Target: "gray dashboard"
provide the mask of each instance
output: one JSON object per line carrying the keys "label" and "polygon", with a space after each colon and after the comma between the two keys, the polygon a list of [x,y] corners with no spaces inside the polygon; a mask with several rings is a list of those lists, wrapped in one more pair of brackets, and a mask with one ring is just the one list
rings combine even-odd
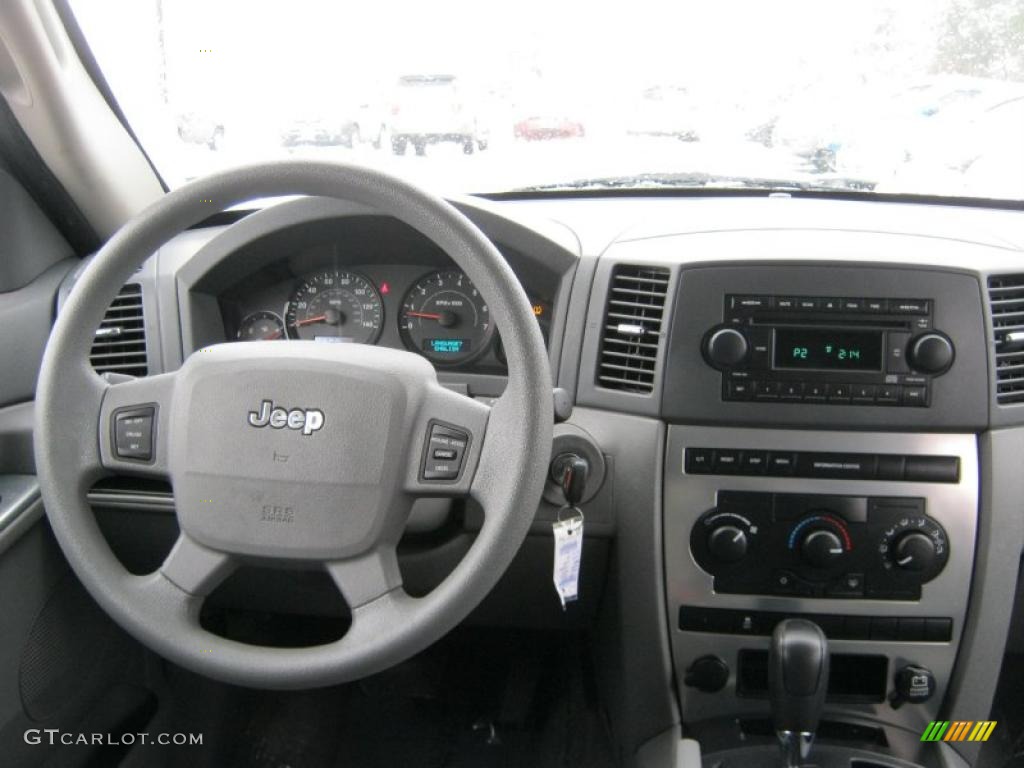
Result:
{"label": "gray dashboard", "polygon": [[[584,511],[594,516],[592,560],[584,562],[586,592],[576,615],[543,614],[545,627],[595,627],[596,649],[617,735],[630,750],[705,715],[765,716],[766,701],[736,698],[737,653],[764,648],[764,637],[682,631],[677,620],[680,607],[906,617],[940,615],[953,621],[949,640],[918,644],[887,641],[877,646],[891,667],[912,661],[929,664],[940,677],[940,696],[925,707],[894,711],[883,701],[830,707],[830,713],[906,734],[930,717],[986,718],[1007,633],[1024,535],[1024,513],[1019,506],[1019,451],[1024,442],[1024,404],[999,404],[995,396],[997,342],[986,288],[990,275],[1024,274],[1024,214],[1013,211],[779,196],[707,198],[612,196],[491,201],[474,198],[454,201],[504,252],[529,293],[550,304],[549,356],[556,385],[572,394],[576,408],[566,427],[593,439],[609,469]],[[807,597],[718,595],[685,542],[690,528],[715,502],[720,491],[911,495],[924,500],[959,541],[955,560],[918,603],[843,602]],[[956,360],[948,372],[934,378],[928,408],[723,401],[721,373],[708,365],[701,351],[708,329],[723,321],[723,302],[730,294],[919,297],[934,302],[934,322],[956,345]],[[143,290],[149,370],[175,370],[194,349],[229,338],[224,300],[238,302],[237,313],[257,308],[262,290],[279,299],[286,282],[303,273],[302,247],[343,239],[374,212],[340,203],[309,198],[258,207],[233,222],[184,232],[154,255],[134,278]],[[963,474],[949,487],[918,483],[690,474],[682,465],[682,450],[697,445],[713,450],[858,451],[957,456]],[[652,385],[646,392],[604,387],[597,374],[607,329],[608,295],[622,266],[663,268],[666,279],[663,329],[651,340]],[[488,623],[524,622],[552,597],[523,598],[545,589],[550,542],[528,542],[512,580],[484,609]],[[378,229],[347,262],[381,283],[373,264],[391,260],[414,276],[445,264],[445,255],[416,250],[405,234],[394,234],[397,251],[374,250]],[[682,683],[694,657],[714,652],[730,655],[731,679],[723,694],[699,694]],[[443,371],[441,379],[475,397],[499,395],[505,381],[495,358],[484,364]],[[288,265],[287,281],[256,283],[250,293],[240,290],[249,276]],[[545,501],[533,533],[543,534],[556,508]],[[422,549],[412,565],[437,578]],[[444,559],[449,562],[462,544],[448,542]],[[842,650],[863,649],[863,641],[845,640]],[[971,744],[958,747],[971,760]]]}

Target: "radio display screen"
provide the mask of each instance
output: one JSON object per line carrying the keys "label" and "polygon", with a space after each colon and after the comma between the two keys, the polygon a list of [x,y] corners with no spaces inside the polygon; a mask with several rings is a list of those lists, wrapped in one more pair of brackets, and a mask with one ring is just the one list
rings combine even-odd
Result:
{"label": "radio display screen", "polygon": [[804,328],[777,328],[775,332],[774,349],[774,364],[776,368],[831,370],[882,371],[883,333],[879,331],[857,331]]}

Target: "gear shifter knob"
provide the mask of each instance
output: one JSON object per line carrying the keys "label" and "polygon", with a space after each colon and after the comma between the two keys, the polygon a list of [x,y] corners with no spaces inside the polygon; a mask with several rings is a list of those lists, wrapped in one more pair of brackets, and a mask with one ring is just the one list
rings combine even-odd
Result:
{"label": "gear shifter knob", "polygon": [[821,628],[812,622],[800,619],[787,619],[777,625],[772,635],[768,669],[769,689],[774,725],[782,747],[786,766],[799,766],[809,753],[823,708],[829,676],[829,653],[827,640]]}

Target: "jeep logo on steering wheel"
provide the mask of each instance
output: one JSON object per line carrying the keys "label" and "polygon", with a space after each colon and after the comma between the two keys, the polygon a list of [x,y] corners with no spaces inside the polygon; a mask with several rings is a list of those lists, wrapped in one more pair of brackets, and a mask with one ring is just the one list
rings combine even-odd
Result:
{"label": "jeep logo on steering wheel", "polygon": [[281,429],[286,427],[293,430],[301,430],[303,435],[310,435],[322,428],[324,421],[324,413],[318,409],[307,409],[297,408],[289,410],[279,407],[275,407],[272,400],[262,400],[258,411],[250,411],[248,415],[248,423],[252,426],[259,428],[269,426],[274,429]]}

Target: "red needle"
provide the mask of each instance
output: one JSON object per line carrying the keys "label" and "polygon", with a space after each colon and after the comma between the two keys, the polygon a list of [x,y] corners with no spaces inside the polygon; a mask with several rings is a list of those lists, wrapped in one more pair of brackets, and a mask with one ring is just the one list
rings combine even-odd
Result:
{"label": "red needle", "polygon": [[278,338],[282,335],[282,331],[278,330],[268,335],[264,336],[264,340],[273,340]]}
{"label": "red needle", "polygon": [[326,321],[326,313],[318,316],[304,319],[294,322],[295,326],[299,327],[307,325]]}
{"label": "red needle", "polygon": [[412,317],[422,318],[436,320],[440,320],[442,315],[435,313],[427,313],[411,311],[407,311],[405,315]]}

